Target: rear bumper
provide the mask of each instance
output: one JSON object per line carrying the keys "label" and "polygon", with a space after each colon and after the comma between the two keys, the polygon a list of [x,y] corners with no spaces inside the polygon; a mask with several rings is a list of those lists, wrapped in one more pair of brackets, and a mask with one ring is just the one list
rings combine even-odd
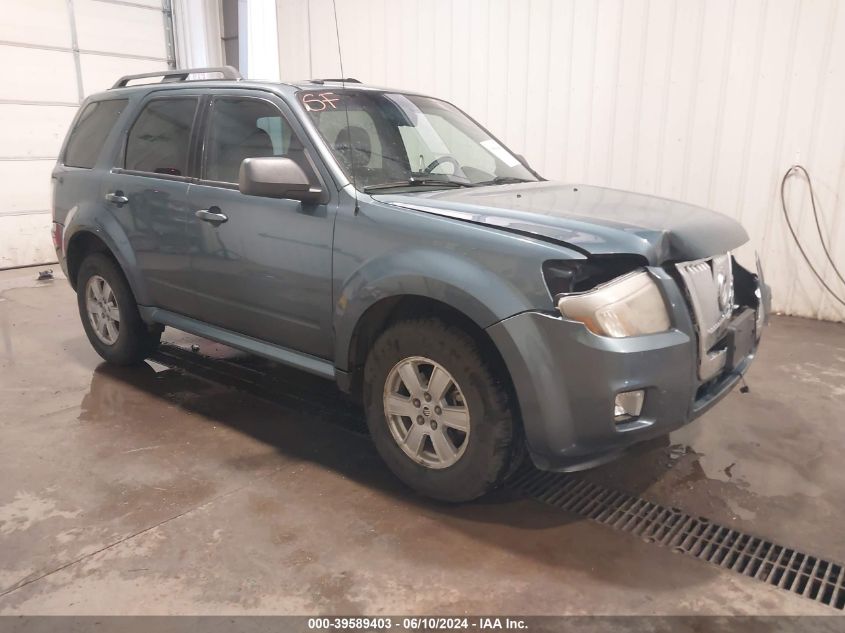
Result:
{"label": "rear bumper", "polygon": [[[677,284],[665,273],[656,270],[655,275],[672,310],[673,329],[664,333],[619,339],[596,336],[579,323],[541,312],[526,312],[504,320],[487,329],[502,354],[516,389],[529,450],[536,466],[545,470],[572,471],[585,469],[613,459],[633,444],[668,433],[694,420],[727,395],[747,369],[756,351],[756,340],[749,354],[737,360],[733,369],[702,385],[697,377],[697,345],[693,325]],[[614,421],[614,401],[617,393],[644,388],[645,398],[642,413],[636,421],[618,425]]]}

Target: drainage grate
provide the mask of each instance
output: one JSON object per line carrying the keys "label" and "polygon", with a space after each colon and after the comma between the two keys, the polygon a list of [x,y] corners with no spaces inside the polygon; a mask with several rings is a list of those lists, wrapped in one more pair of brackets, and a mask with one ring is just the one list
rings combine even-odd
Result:
{"label": "drainage grate", "polygon": [[[646,541],[767,583],[840,610],[845,610],[845,566],[803,553],[714,523],[703,517],[694,517],[678,509],[659,505],[626,493],[605,488],[577,476],[528,469],[514,476],[508,486],[534,499],[610,527],[639,536]],[[342,406],[343,398],[326,398],[325,382],[294,371],[277,375],[262,366],[256,368],[244,363],[204,357],[171,344],[163,344],[153,358],[169,367],[178,367],[201,377],[229,385],[280,405],[299,410],[304,406],[313,406],[316,413],[332,412],[328,419],[339,420],[352,431],[363,430],[362,414],[356,407]],[[294,390],[278,387],[293,384]]]}
{"label": "drainage grate", "polygon": [[691,516],[678,509],[659,505],[622,492],[611,490],[571,475],[532,470],[516,475],[510,486],[534,499],[610,527],[636,535],[647,541],[696,558],[840,610],[845,609],[845,566],[822,559],[712,522],[705,518]]}

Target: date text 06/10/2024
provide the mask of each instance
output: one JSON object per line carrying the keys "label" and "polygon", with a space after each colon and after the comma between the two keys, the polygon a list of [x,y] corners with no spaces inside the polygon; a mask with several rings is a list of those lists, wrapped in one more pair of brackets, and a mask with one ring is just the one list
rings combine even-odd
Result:
{"label": "date text 06/10/2024", "polygon": [[413,631],[418,630],[522,630],[527,628],[526,621],[517,618],[485,617],[468,618],[464,617],[404,617],[400,618],[384,617],[358,617],[308,618],[308,630],[389,630],[393,629]]}

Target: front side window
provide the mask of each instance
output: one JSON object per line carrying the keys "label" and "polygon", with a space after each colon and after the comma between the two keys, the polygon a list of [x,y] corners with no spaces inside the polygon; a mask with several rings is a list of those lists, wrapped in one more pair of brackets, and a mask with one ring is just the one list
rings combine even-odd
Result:
{"label": "front side window", "polygon": [[126,99],[115,99],[89,103],[78,118],[69,137],[63,162],[68,167],[93,168],[109,133],[128,102]]}
{"label": "front side window", "polygon": [[368,191],[423,185],[433,187],[489,185],[538,180],[518,158],[457,108],[445,102],[433,98],[397,93],[339,89],[328,91],[303,91],[297,94],[300,102],[342,166],[358,188]]}
{"label": "front side window", "polygon": [[288,121],[274,105],[264,100],[248,98],[223,97],[214,99],[208,126],[208,137],[205,146],[205,164],[202,178],[208,180],[227,183],[238,183],[241,163],[247,158],[270,157],[286,157],[294,160],[313,181],[312,171],[305,155],[304,145],[293,131]]}
{"label": "front side window", "polygon": [[130,131],[126,147],[125,166],[127,170],[179,176],[187,176],[190,135],[198,99],[193,97],[180,97],[153,100],[146,105]]}

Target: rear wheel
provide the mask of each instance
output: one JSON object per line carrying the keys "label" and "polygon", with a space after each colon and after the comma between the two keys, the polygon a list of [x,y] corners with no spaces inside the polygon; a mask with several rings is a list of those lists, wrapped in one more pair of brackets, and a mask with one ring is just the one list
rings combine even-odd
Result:
{"label": "rear wheel", "polygon": [[368,426],[378,451],[391,470],[409,486],[430,497],[455,502],[474,499],[496,487],[510,470],[522,445],[513,404],[504,379],[471,337],[461,330],[435,319],[423,319],[397,323],[381,335],[370,352],[365,368],[364,395]]}
{"label": "rear wheel", "polygon": [[160,340],[161,328],[145,324],[140,316],[134,296],[122,272],[114,260],[102,253],[92,253],[85,258],[80,267],[77,279],[77,294],[80,316],[87,336],[93,347],[105,360],[118,365],[130,365],[139,363],[154,351]]}

